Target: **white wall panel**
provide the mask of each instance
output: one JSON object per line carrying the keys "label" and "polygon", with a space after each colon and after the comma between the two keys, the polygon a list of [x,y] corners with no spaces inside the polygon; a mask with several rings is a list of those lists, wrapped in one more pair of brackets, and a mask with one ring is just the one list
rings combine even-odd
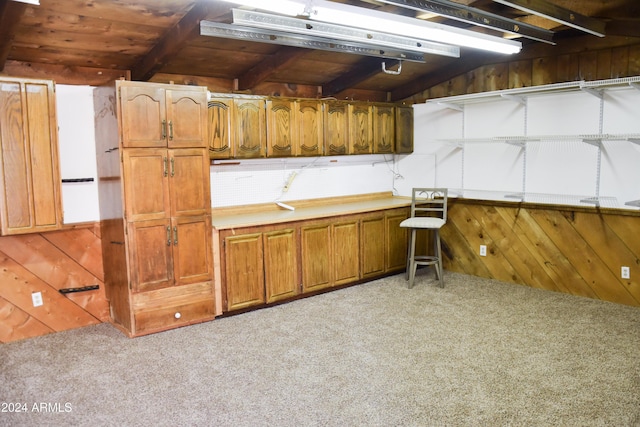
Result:
{"label": "white wall panel", "polygon": [[98,197],[94,123],[93,88],[89,86],[56,85],[56,97],[59,134],[60,168],[62,179],[75,179],[92,178],[93,182],[62,183],[62,198],[65,223],[74,223],[100,220]]}

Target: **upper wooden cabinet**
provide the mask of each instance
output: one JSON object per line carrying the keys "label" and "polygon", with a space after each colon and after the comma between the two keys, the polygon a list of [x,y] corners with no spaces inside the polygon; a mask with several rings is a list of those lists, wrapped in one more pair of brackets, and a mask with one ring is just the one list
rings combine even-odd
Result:
{"label": "upper wooden cabinet", "polygon": [[0,230],[2,235],[49,231],[59,229],[63,223],[61,196],[57,133],[57,126],[54,82],[42,80],[16,79],[1,77],[0,82],[0,188],[2,192],[0,199]]}
{"label": "upper wooden cabinet", "polygon": [[233,121],[233,109],[234,103],[232,98],[214,98],[208,101],[209,136],[208,137],[209,155],[211,159],[228,159],[232,157],[233,132],[232,128],[235,124]]}
{"label": "upper wooden cabinet", "polygon": [[395,153],[400,154],[408,154],[413,152],[414,146],[414,141],[413,137],[414,133],[414,121],[413,106],[395,106]]}
{"label": "upper wooden cabinet", "polygon": [[270,157],[289,157],[297,154],[293,142],[297,137],[296,133],[297,127],[294,115],[295,111],[295,101],[284,99],[271,99],[266,102],[267,107],[266,111],[267,123],[267,155]]}
{"label": "upper wooden cabinet", "polygon": [[406,153],[413,151],[413,107],[398,107],[393,104],[330,100],[303,99],[215,94],[208,104],[209,135],[208,139],[209,155],[211,159],[219,159],[277,157],[309,157],[327,155]]}
{"label": "upper wooden cabinet", "polygon": [[266,153],[266,134],[265,111],[265,99],[235,99],[232,120],[234,130],[232,152],[234,158],[258,158],[265,157]]}
{"label": "upper wooden cabinet", "polygon": [[342,155],[349,154],[349,118],[348,103],[337,101],[327,101],[324,106],[323,116],[324,120],[324,153],[327,155]]}
{"label": "upper wooden cabinet", "polygon": [[373,152],[377,154],[388,153],[394,153],[395,131],[395,107],[390,105],[376,105],[373,106]]}
{"label": "upper wooden cabinet", "polygon": [[321,156],[324,152],[324,136],[322,102],[314,100],[297,100],[295,104],[295,119],[296,127],[295,140],[298,150],[296,155],[303,156]]}
{"label": "upper wooden cabinet", "polygon": [[169,147],[173,148],[200,147],[207,147],[207,92],[198,87],[163,85],[139,85],[138,83],[121,81],[118,86],[120,93],[120,115],[122,119],[122,143],[124,148],[149,147]]}
{"label": "upper wooden cabinet", "polygon": [[350,154],[371,154],[373,150],[372,113],[372,109],[371,105],[363,103],[350,103],[349,109]]}

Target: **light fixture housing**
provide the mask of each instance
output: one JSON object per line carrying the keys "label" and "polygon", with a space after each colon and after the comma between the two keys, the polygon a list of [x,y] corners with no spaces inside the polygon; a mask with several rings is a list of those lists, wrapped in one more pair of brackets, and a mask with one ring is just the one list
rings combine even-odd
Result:
{"label": "light fixture housing", "polygon": [[387,33],[398,36],[433,42],[472,48],[507,54],[519,53],[522,46],[520,42],[467,30],[394,14],[323,0],[221,0],[227,2],[291,16],[304,16],[311,20],[349,27]]}
{"label": "light fixture housing", "polygon": [[450,44],[459,46],[485,50],[505,54],[514,54],[519,52],[522,46],[520,42],[497,37],[413,18],[337,3],[321,0],[313,0],[311,11],[309,19],[341,25],[381,31],[397,35]]}
{"label": "light fixture housing", "polygon": [[425,63],[424,54],[397,50],[381,46],[367,45],[351,42],[342,42],[322,38],[268,30],[259,29],[202,20],[200,24],[200,34],[205,36],[248,41],[297,47],[344,53],[414,62]]}
{"label": "light fixture housing", "polygon": [[460,53],[459,47],[429,41],[397,36],[384,32],[366,30],[321,22],[315,22],[307,20],[239,9],[233,9],[233,24],[268,30],[322,38],[331,41],[349,42],[356,43],[362,46],[369,45],[403,51],[432,54],[458,58]]}

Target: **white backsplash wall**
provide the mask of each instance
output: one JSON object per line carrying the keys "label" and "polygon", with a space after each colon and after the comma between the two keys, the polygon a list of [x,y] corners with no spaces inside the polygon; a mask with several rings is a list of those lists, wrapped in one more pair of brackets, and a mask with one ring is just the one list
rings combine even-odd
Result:
{"label": "white backsplash wall", "polygon": [[[394,177],[394,155],[359,155],[353,156],[241,160],[237,161],[223,161],[211,166],[211,197],[213,208],[221,207],[312,199],[393,191]],[[291,178],[288,190],[284,189]]]}
{"label": "white backsplash wall", "polygon": [[85,86],[56,85],[56,106],[57,110],[60,171],[62,179],[81,179],[90,178],[94,181],[84,182],[62,183],[62,200],[64,216],[64,224],[96,221],[100,219],[97,186],[97,170],[95,145],[93,91],[93,87]]}

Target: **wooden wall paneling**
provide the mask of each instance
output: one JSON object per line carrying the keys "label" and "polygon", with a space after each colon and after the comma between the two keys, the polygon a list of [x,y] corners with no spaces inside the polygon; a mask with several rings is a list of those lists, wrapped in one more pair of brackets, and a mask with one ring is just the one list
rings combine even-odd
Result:
{"label": "wooden wall paneling", "polygon": [[628,47],[629,51],[628,58],[629,56],[628,76],[633,76],[640,75],[640,45],[637,45]]}
{"label": "wooden wall paneling", "polygon": [[611,78],[612,72],[612,49],[604,49],[596,52],[596,79],[607,79]]}
{"label": "wooden wall paneling", "polygon": [[581,80],[597,80],[597,73],[598,51],[587,51],[589,52],[584,52],[579,55],[579,72]]}
{"label": "wooden wall paneling", "polygon": [[569,261],[578,274],[582,277],[591,290],[592,296],[598,299],[630,305],[634,305],[634,299],[627,290],[619,286],[611,286],[612,282],[618,283],[619,281],[606,266],[596,252],[576,231],[572,224],[574,221],[571,212],[532,209],[530,212],[532,216],[562,253]]}
{"label": "wooden wall paneling", "polygon": [[640,270],[640,239],[638,239],[638,235],[640,228],[640,218],[634,218],[618,215],[603,215],[607,225],[633,254],[633,261],[628,265],[632,272],[629,280],[625,280],[625,284],[629,287],[630,292],[637,298],[640,286],[640,279],[637,273],[633,274],[634,268],[636,272]]}
{"label": "wooden wall paneling", "polygon": [[542,264],[547,272],[554,280],[555,285],[563,292],[579,296],[583,296],[591,298],[598,298],[592,289],[588,286],[583,277],[579,275],[568,259],[549,237],[546,232],[538,223],[531,214],[532,209],[523,209],[519,212],[517,225],[515,226],[519,228],[518,232],[529,236],[536,249],[532,254],[538,258],[538,262]]}
{"label": "wooden wall paneling", "polygon": [[[95,233],[93,229],[83,228],[65,230],[43,234],[43,237],[101,281],[104,281],[104,272],[102,262],[102,251],[100,238]],[[97,232],[101,231],[98,227]]]}
{"label": "wooden wall paneling", "polygon": [[540,57],[542,58],[537,58],[532,61],[532,77],[531,84],[535,86],[540,85],[552,84],[558,81],[557,76],[557,57]]}
{"label": "wooden wall paneling", "polygon": [[514,268],[505,258],[498,245],[492,238],[487,229],[494,225],[487,221],[484,215],[484,208],[480,206],[474,206],[473,208],[466,206],[460,206],[460,212],[463,216],[464,220],[457,223],[458,227],[466,235],[472,250],[478,253],[480,245],[487,245],[487,253],[486,257],[479,257],[490,272],[492,277],[498,280],[515,283],[524,283]]}
{"label": "wooden wall paneling", "polygon": [[522,61],[513,61],[508,64],[508,85],[506,86],[497,87],[492,90],[498,90],[505,87],[512,88],[528,87],[532,85],[533,75],[533,63],[529,60],[524,60]]}
{"label": "wooden wall paneling", "polygon": [[557,57],[557,76],[558,82],[562,82],[577,81],[581,79],[580,73],[579,58],[577,54],[567,54],[565,55],[561,55]]}
{"label": "wooden wall paneling", "polygon": [[31,316],[27,313],[0,296],[0,343],[5,343],[37,336],[45,335],[54,332],[53,330]]}
{"label": "wooden wall paneling", "polygon": [[[55,331],[61,331],[101,323],[98,319],[61,294],[57,290],[17,263],[4,253],[0,251],[0,281],[2,285],[0,292],[2,297],[28,314]],[[44,304],[39,307],[33,307],[31,294],[35,292],[41,292]]]}
{"label": "wooden wall paneling", "polygon": [[472,245],[468,239],[476,241],[477,239],[467,234],[466,220],[462,214],[462,212],[459,205],[449,206],[447,224],[441,228],[441,238],[443,250],[443,269],[450,270],[470,274],[481,277],[492,278],[491,272],[488,269],[479,259],[477,251],[472,250]]}
{"label": "wooden wall paneling", "polygon": [[629,48],[626,46],[612,49],[611,59],[611,63],[610,78],[619,78],[628,76],[629,64]]}
{"label": "wooden wall paneling", "polygon": [[516,233],[514,226],[518,218],[518,208],[484,206],[480,213],[486,218],[486,231],[498,247],[501,253],[522,279],[519,283],[528,285],[535,288],[559,291],[553,280],[533,256],[532,251],[536,250],[535,246],[529,244],[526,234]]}
{"label": "wooden wall paneling", "polygon": [[[109,312],[104,289],[103,282],[79,265],[56,246],[52,244],[39,234],[27,234],[18,236],[6,236],[0,239],[0,250],[14,261],[46,283],[57,291],[67,288],[77,288],[96,285],[100,287],[96,290],[65,294],[67,298],[101,321],[109,321]],[[101,254],[100,250],[97,255],[98,261]]]}

